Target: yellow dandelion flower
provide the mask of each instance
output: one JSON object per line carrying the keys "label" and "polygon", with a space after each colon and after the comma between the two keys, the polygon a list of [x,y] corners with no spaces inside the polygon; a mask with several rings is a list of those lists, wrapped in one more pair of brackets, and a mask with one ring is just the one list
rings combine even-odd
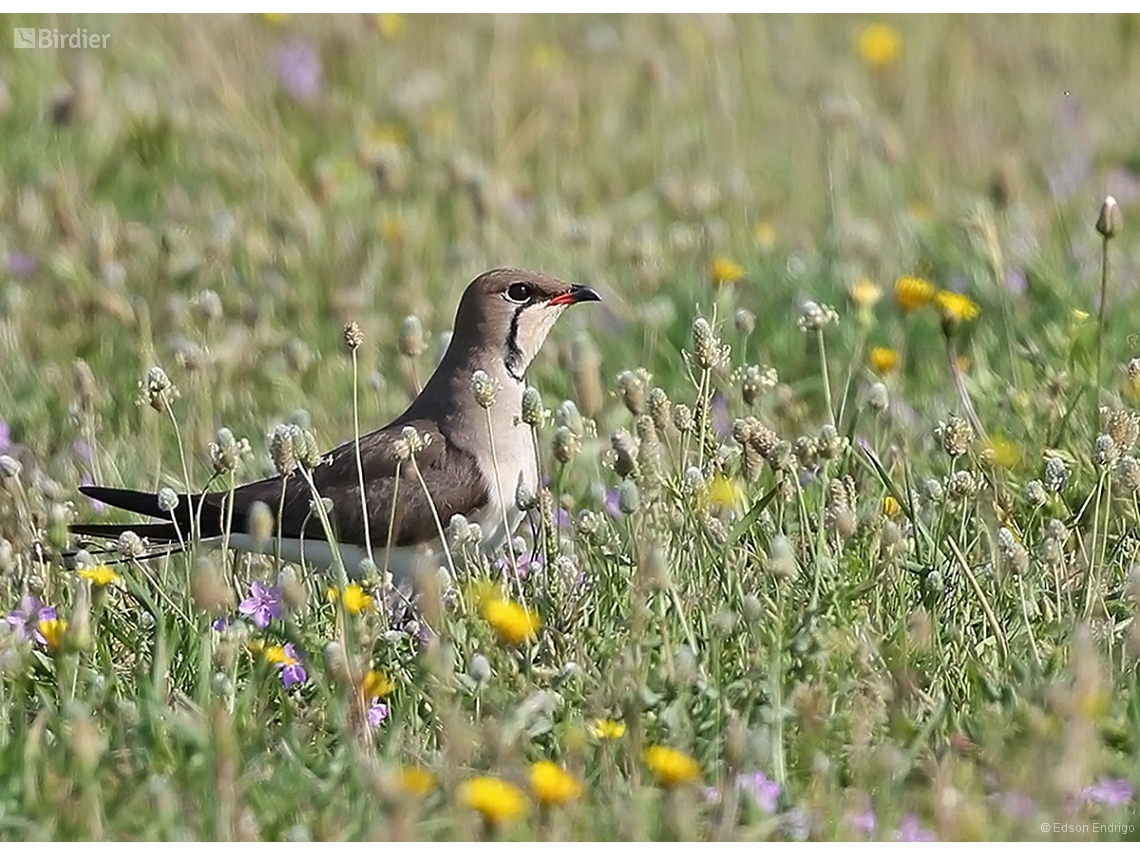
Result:
{"label": "yellow dandelion flower", "polygon": [[771,251],[775,246],[777,239],[777,232],[774,226],[768,221],[760,221],[754,225],[752,232],[752,237],[755,244],[761,251],[766,253]]}
{"label": "yellow dandelion flower", "polygon": [[902,39],[900,33],[893,27],[887,24],[876,23],[865,26],[860,33],[858,42],[860,53],[867,64],[876,68],[885,67],[895,62],[902,50]]}
{"label": "yellow dandelion flower", "polygon": [[369,670],[362,679],[361,690],[365,698],[370,700],[374,698],[384,697],[391,693],[395,687],[393,682],[386,674],[373,670]]}
{"label": "yellow dandelion flower", "polygon": [[871,308],[879,301],[882,295],[881,289],[869,279],[863,277],[852,283],[848,290],[848,294],[853,304],[859,308]]}
{"label": "yellow dandelion flower", "polygon": [[63,642],[68,627],[68,623],[65,619],[53,618],[53,619],[40,621],[38,627],[40,633],[44,637],[47,646],[50,651],[55,652],[59,650]]}
{"label": "yellow dandelion flower", "polygon": [[101,587],[105,586],[119,579],[119,576],[108,565],[100,565],[93,568],[81,568],[77,570],[77,575],[81,578],[88,579],[95,585]]}
{"label": "yellow dandelion flower", "polygon": [[483,617],[491,626],[502,641],[508,644],[519,645],[535,636],[542,622],[537,614],[514,602],[500,599],[486,601],[482,608]]}
{"label": "yellow dandelion flower", "polygon": [[622,722],[610,719],[598,719],[593,726],[593,732],[595,737],[601,740],[615,740],[621,738],[624,734],[626,730],[626,725]]}
{"label": "yellow dandelion flower", "polygon": [[435,779],[431,772],[421,767],[405,766],[398,771],[398,780],[401,787],[407,793],[422,797],[430,793],[435,788]]}
{"label": "yellow dandelion flower", "polygon": [[666,787],[673,787],[690,782],[699,778],[700,774],[700,767],[692,757],[684,753],[666,746],[652,746],[645,751],[644,758],[647,765],[656,777],[659,784]]}
{"label": "yellow dandelion flower", "polygon": [[989,445],[986,456],[996,465],[1007,470],[1011,470],[1017,467],[1023,456],[1021,448],[1013,441],[1001,435],[994,434],[990,439]]}
{"label": "yellow dandelion flower", "polygon": [[931,283],[918,277],[906,276],[898,279],[895,285],[895,296],[900,307],[906,312],[912,311],[925,305],[935,298],[937,290]]}
{"label": "yellow dandelion flower", "polygon": [[980,314],[980,307],[966,295],[940,289],[935,295],[935,301],[945,316],[954,321],[972,320]]}
{"label": "yellow dandelion flower", "polygon": [[281,26],[291,18],[291,13],[261,13],[262,20],[273,26]]}
{"label": "yellow dandelion flower", "polygon": [[711,277],[715,285],[733,284],[744,278],[745,272],[743,267],[730,259],[719,257],[712,262],[711,269]]}
{"label": "yellow dandelion flower", "polygon": [[554,763],[549,761],[540,761],[532,765],[530,779],[531,788],[537,800],[543,805],[557,806],[579,798],[582,792],[582,786],[577,779]]}
{"label": "yellow dandelion flower", "polygon": [[901,504],[892,496],[886,496],[883,501],[883,514],[889,518],[894,518],[901,512]]}
{"label": "yellow dandelion flower", "polygon": [[527,806],[523,793],[511,783],[495,777],[483,776],[466,781],[460,788],[459,797],[466,806],[478,812],[487,820],[495,823],[508,821],[521,816],[526,812]]}
{"label": "yellow dandelion flower", "polygon": [[874,371],[880,375],[884,375],[894,370],[898,365],[900,358],[899,352],[891,348],[883,347],[873,347],[869,353],[869,362]]}
{"label": "yellow dandelion flower", "polygon": [[708,488],[708,496],[712,503],[721,505],[725,508],[734,508],[738,509],[743,506],[746,494],[739,481],[735,479],[731,479],[718,472],[713,478]]}
{"label": "yellow dandelion flower", "polygon": [[394,40],[400,38],[404,33],[406,29],[406,22],[403,16],[397,13],[382,13],[375,15],[373,20],[376,28],[380,35],[385,39]]}
{"label": "yellow dandelion flower", "polygon": [[[371,608],[374,603],[373,597],[365,592],[358,583],[350,583],[343,592],[343,598],[345,609],[350,613],[354,615]],[[335,601],[339,595],[338,590],[332,587],[329,591],[329,599]]]}

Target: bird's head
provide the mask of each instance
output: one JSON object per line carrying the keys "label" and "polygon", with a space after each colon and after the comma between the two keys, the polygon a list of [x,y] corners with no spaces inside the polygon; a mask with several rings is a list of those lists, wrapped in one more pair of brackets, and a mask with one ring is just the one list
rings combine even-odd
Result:
{"label": "bird's head", "polygon": [[523,374],[542,346],[555,322],[566,308],[576,303],[601,300],[597,292],[586,286],[573,284],[542,274],[514,268],[498,268],[480,275],[467,287],[457,310],[452,346],[483,349],[483,357],[500,357],[509,376],[521,381]]}

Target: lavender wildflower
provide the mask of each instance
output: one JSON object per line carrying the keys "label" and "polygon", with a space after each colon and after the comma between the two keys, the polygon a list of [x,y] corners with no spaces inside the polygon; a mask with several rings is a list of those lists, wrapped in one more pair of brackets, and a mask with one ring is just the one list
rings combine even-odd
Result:
{"label": "lavender wildflower", "polygon": [[238,609],[241,614],[252,617],[253,621],[257,627],[264,629],[273,618],[282,618],[282,593],[279,587],[273,586],[266,586],[259,582],[255,581],[250,585],[250,595],[240,603]]}
{"label": "lavender wildflower", "polygon": [[771,781],[762,771],[758,770],[752,773],[739,775],[736,779],[736,785],[737,789],[749,795],[757,806],[765,813],[770,814],[775,813],[779,796],[781,792],[781,786],[777,782]]}
{"label": "lavender wildflower", "polygon": [[58,616],[54,607],[46,606],[34,595],[28,595],[22,599],[19,607],[9,612],[6,619],[22,640],[34,640],[42,645],[47,645],[47,640],[38,627],[45,621],[55,620]]}
{"label": "lavender wildflower", "polygon": [[300,41],[291,41],[280,46],[274,56],[274,66],[279,82],[288,94],[297,101],[308,102],[313,100],[320,94],[322,83],[322,69],[319,56],[311,44]]}

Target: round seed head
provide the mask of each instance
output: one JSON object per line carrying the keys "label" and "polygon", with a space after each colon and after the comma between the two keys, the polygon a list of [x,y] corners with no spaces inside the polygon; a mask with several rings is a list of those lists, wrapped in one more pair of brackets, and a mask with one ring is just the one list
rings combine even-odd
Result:
{"label": "round seed head", "polygon": [[163,512],[168,513],[172,512],[179,504],[179,497],[177,493],[169,487],[163,487],[158,491],[157,498],[157,503],[159,507]]}
{"label": "round seed head", "polygon": [[524,513],[536,507],[538,499],[535,493],[522,477],[520,472],[520,477],[517,483],[514,497],[516,508],[520,511]]}
{"label": "round seed head", "polygon": [[672,409],[672,419],[674,426],[679,432],[683,434],[692,430],[694,423],[693,415],[691,408],[682,403],[675,405]]}
{"label": "round seed head", "polygon": [[1122,219],[1120,210],[1117,202],[1113,196],[1107,196],[1103,203],[1095,226],[1097,231],[1107,240],[1115,236],[1120,230],[1122,226]]}
{"label": "round seed head", "polygon": [[556,424],[560,427],[565,427],[577,437],[583,436],[585,429],[584,421],[577,407],[573,401],[568,400],[564,400],[559,406],[556,413]]}
{"label": "round seed head", "polygon": [[1135,445],[1140,432],[1140,417],[1135,413],[1124,409],[1112,410],[1102,407],[1102,418],[1105,424],[1105,432],[1112,437],[1118,448],[1123,451],[1129,450]]}
{"label": "round seed head", "polygon": [[658,432],[665,431],[670,421],[671,411],[671,403],[666,392],[661,387],[653,387],[648,394],[647,401],[648,411]]}
{"label": "round seed head", "polygon": [[836,459],[846,448],[848,443],[846,437],[840,435],[834,425],[826,423],[820,430],[817,440],[817,446],[821,457],[825,459]]}
{"label": "round seed head", "polygon": [[274,521],[273,513],[265,502],[255,501],[250,505],[246,518],[246,524],[247,532],[259,543],[264,543],[273,535]]}
{"label": "round seed head", "polygon": [[277,473],[282,476],[287,476],[296,468],[297,459],[294,447],[294,436],[300,433],[300,428],[292,424],[280,424],[275,427],[270,443],[270,453]]}
{"label": "round seed head", "polygon": [[640,507],[640,494],[637,486],[633,481],[624,480],[619,487],[618,498],[618,506],[622,513],[628,515],[636,513]]}
{"label": "round seed head", "polygon": [[794,579],[798,573],[798,566],[792,545],[789,539],[783,535],[776,535],[769,544],[768,557],[768,570],[778,578],[787,579]]}
{"label": "round seed head", "polygon": [[1059,493],[1067,485],[1070,475],[1069,471],[1063,459],[1054,456],[1047,459],[1044,474],[1044,485],[1050,492]]}
{"label": "round seed head", "polygon": [[146,403],[157,411],[162,412],[178,397],[178,391],[173,385],[165,371],[160,366],[154,366],[149,369],[146,378],[139,385]]}
{"label": "round seed head", "polygon": [[1101,434],[1096,438],[1092,458],[1095,465],[1107,469],[1115,464],[1119,455],[1119,451],[1115,442],[1112,437],[1107,434]]}
{"label": "round seed head", "polygon": [[563,464],[569,464],[581,451],[581,443],[578,437],[568,425],[561,425],[555,431],[553,439],[553,451],[556,459]]}
{"label": "round seed head", "polygon": [[363,333],[357,321],[350,321],[343,327],[343,340],[346,347],[351,351],[355,351],[363,344],[364,338]]}
{"label": "round seed head", "polygon": [[398,344],[400,353],[408,357],[415,357],[423,353],[427,345],[422,323],[416,315],[408,315],[403,320]]}
{"label": "round seed head", "polygon": [[621,373],[617,379],[618,386],[622,395],[623,402],[632,415],[639,415],[644,411],[646,404],[646,394],[644,378],[637,372],[626,370]]}
{"label": "round seed head", "polygon": [[745,368],[742,378],[742,396],[745,403],[750,406],[754,404],[767,392],[775,388],[779,384],[777,371],[769,366],[750,365]]}
{"label": "round seed head", "polygon": [[145,545],[141,538],[133,531],[128,530],[123,532],[119,537],[116,544],[117,550],[121,556],[131,559],[141,557],[145,551]]}
{"label": "round seed head", "polygon": [[611,446],[616,456],[614,469],[620,477],[627,477],[635,470],[638,447],[638,442],[625,428],[618,428],[611,436]]}
{"label": "round seed head", "polygon": [[1140,491],[1140,461],[1130,455],[1123,455],[1117,463],[1116,474],[1120,486],[1130,492]]}
{"label": "round seed head", "polygon": [[881,382],[876,382],[870,388],[868,395],[868,404],[874,411],[881,412],[886,410],[889,405],[889,393],[886,386]]}
{"label": "round seed head", "polygon": [[467,670],[468,676],[478,684],[482,685],[488,682],[492,675],[492,671],[491,666],[487,658],[482,653],[476,653],[469,662]]}
{"label": "round seed head", "polygon": [[482,369],[478,369],[472,374],[471,387],[477,402],[483,409],[488,409],[494,405],[500,386],[499,382]]}
{"label": "round seed head", "polygon": [[801,331],[808,332],[818,331],[838,322],[839,317],[837,312],[829,306],[819,304],[808,299],[802,306],[798,325]]}
{"label": "round seed head", "polygon": [[1025,486],[1025,498],[1028,503],[1035,507],[1042,507],[1048,502],[1048,496],[1042,481],[1035,479],[1028,482]]}
{"label": "round seed head", "polygon": [[14,479],[18,478],[22,470],[22,464],[14,458],[8,455],[0,455],[0,476],[6,479]]}
{"label": "round seed head", "polygon": [[947,480],[946,491],[953,499],[967,499],[972,498],[977,494],[978,486],[973,473],[968,470],[960,470],[951,474]]}
{"label": "round seed head", "polygon": [[756,319],[754,313],[746,309],[742,308],[736,311],[734,315],[734,326],[738,333],[744,336],[750,335],[754,331]]}
{"label": "round seed head", "polygon": [[547,414],[542,405],[541,393],[533,387],[527,386],[523,393],[521,404],[521,418],[522,422],[533,427],[540,427],[544,424]]}
{"label": "round seed head", "polygon": [[701,317],[694,319],[692,330],[693,354],[697,364],[701,368],[706,370],[714,368],[728,360],[728,348],[723,346],[707,320]]}

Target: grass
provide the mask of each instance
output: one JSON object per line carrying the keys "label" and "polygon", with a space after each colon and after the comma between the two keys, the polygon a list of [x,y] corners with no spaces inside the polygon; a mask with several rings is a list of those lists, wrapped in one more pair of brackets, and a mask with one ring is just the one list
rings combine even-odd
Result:
{"label": "grass", "polygon": [[[540,839],[1134,839],[1140,746],[1137,405],[1136,312],[1136,24],[1133,18],[908,18],[867,34],[868,18],[9,17],[10,25],[112,33],[107,50],[17,50],[0,41],[0,291],[0,611],[33,593],[59,613],[38,641],[0,625],[0,838]],[[269,439],[283,421],[311,430],[323,449],[397,415],[430,371],[463,285],[503,262],[541,268],[598,287],[606,303],[568,312],[528,375],[552,414],[534,428],[552,491],[537,498],[519,573],[481,565],[409,610],[371,575],[330,599],[325,569],[213,552],[116,564],[108,585],[62,568],[68,521],[120,518],[83,500],[76,484],[219,489],[273,471]],[[1107,244],[1093,226],[1106,192],[1119,198],[1124,226]],[[254,581],[276,588],[265,624],[237,611]],[[180,394],[139,404],[141,381],[161,365]],[[905,275],[971,298],[918,299],[894,286]],[[364,343],[351,353],[340,340],[345,323],[358,323]],[[487,604],[500,597],[525,602],[532,613]],[[456,526],[455,555],[475,553]]]}

